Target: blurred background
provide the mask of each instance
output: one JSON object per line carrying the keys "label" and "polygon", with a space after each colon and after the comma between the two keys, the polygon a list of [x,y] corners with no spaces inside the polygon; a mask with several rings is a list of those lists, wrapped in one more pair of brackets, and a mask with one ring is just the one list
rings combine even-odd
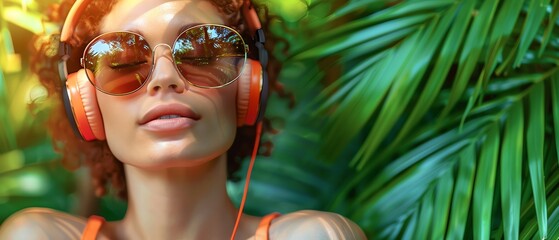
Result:
{"label": "blurred background", "polygon": [[[248,213],[260,215],[275,211],[285,213],[302,209],[312,209],[336,212],[348,217],[360,225],[371,239],[559,239],[559,233],[559,146],[559,75],[558,0],[254,0],[269,7],[270,14],[279,17],[269,26],[286,41],[277,45],[274,52],[284,64],[280,80],[295,99],[295,106],[289,106],[289,102],[272,94],[267,113],[278,133],[263,137],[274,144],[272,155],[257,158],[246,207]],[[28,69],[29,52],[35,45],[31,40],[34,34],[50,35],[57,32],[59,26],[44,21],[45,11],[57,0],[1,0],[0,8],[0,223],[17,210],[29,207],[48,207],[79,215],[100,214],[111,220],[122,217],[127,204],[112,197],[97,199],[92,196],[85,169],[69,172],[61,167],[59,156],[53,151],[44,127],[49,106],[30,107],[31,100],[43,98],[47,94]],[[237,203],[240,199],[244,180],[228,183],[229,193]],[[242,179],[245,174],[248,160],[237,175]]]}

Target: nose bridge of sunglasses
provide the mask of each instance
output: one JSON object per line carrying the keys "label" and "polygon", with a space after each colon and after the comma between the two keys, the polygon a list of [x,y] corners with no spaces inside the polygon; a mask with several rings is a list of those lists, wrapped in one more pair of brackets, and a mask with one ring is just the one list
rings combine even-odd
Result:
{"label": "nose bridge of sunglasses", "polygon": [[176,67],[173,55],[171,46],[165,43],[161,43],[154,46],[152,50],[152,61],[151,80],[156,79],[179,79],[180,73]]}
{"label": "nose bridge of sunglasses", "polygon": [[[164,43],[160,43],[160,44],[155,45],[152,50],[152,61],[154,66],[158,58],[163,57],[167,58],[172,62],[174,62],[173,59],[172,47],[169,45]],[[161,51],[158,52],[157,50],[161,48],[159,47],[163,47]]]}

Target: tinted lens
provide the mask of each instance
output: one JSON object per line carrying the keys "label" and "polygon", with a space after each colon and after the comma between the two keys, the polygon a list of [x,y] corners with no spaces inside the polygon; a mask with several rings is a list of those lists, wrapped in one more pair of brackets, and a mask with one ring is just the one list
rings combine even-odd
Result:
{"label": "tinted lens", "polygon": [[151,69],[151,56],[152,52],[149,46],[142,36],[128,32],[114,32],[101,35],[93,40],[86,48],[84,56],[84,67],[92,73],[93,77],[88,78],[101,92],[118,95],[131,93],[141,88],[146,81]]}
{"label": "tinted lens", "polygon": [[224,26],[216,25],[201,25],[189,29],[183,32],[177,39],[173,47],[175,62],[179,71],[187,81],[196,86],[203,87],[219,87],[230,83],[238,77],[243,68],[246,58],[246,51],[244,42],[239,34],[232,29]]}

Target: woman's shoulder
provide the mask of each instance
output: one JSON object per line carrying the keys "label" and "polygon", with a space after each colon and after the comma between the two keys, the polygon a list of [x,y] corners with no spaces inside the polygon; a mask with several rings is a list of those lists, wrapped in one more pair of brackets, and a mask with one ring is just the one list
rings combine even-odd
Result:
{"label": "woman's shoulder", "polygon": [[358,240],[367,239],[363,232],[357,224],[339,214],[334,213],[309,210],[303,210],[280,216],[274,220],[271,225],[269,234],[271,239],[345,239],[349,240],[354,239]]}
{"label": "woman's shoulder", "polygon": [[86,224],[86,219],[78,217],[65,213],[51,209],[45,208],[28,208],[17,212],[10,216],[0,227],[0,240],[9,239],[79,239]]}

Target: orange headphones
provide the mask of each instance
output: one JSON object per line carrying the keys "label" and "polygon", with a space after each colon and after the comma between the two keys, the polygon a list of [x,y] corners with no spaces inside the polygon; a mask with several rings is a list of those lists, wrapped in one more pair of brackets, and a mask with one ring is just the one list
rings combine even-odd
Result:
{"label": "orange headphones", "polygon": [[[73,34],[83,12],[92,0],[77,0],[69,12],[62,29],[60,39],[59,55],[61,59],[58,66],[62,87],[62,96],[65,110],[71,126],[76,135],[87,141],[104,140],[105,135],[102,118],[96,99],[96,89],[88,80],[85,71],[81,70],[77,72],[68,74],[67,61],[70,57],[71,47],[69,43],[73,39]],[[249,59],[247,63],[252,67],[245,69],[251,69],[251,73],[242,73],[239,81],[237,95],[237,126],[253,125],[261,120],[264,114],[268,96],[268,78],[266,68],[268,61],[268,54],[264,47],[265,37],[257,14],[250,0],[244,0],[242,11],[245,21],[257,51],[258,61]]]}

